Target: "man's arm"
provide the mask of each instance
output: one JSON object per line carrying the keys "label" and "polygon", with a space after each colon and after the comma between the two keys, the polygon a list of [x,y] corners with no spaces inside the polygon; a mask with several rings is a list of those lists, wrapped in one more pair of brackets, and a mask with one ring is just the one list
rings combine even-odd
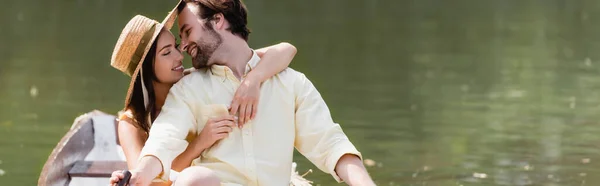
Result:
{"label": "man's arm", "polygon": [[[151,184],[153,179],[162,172],[162,166],[160,161],[157,157],[153,156],[144,156],[139,160],[138,165],[140,165],[130,172],[133,174],[129,182],[129,185],[143,186],[147,186]],[[168,180],[164,180],[162,181],[167,182],[170,180],[166,179]]]}
{"label": "man's arm", "polygon": [[295,145],[298,151],[306,157],[321,170],[332,175],[338,182],[344,181],[351,185],[374,185],[360,159],[361,155],[344,133],[339,125],[333,122],[328,108],[321,96],[311,82],[303,75],[303,74],[299,74],[294,85],[294,91],[296,95],[295,121],[296,123],[296,136]]}
{"label": "man's arm", "polygon": [[192,98],[187,91],[191,89],[185,89],[184,81],[176,84],[171,88],[159,115],[151,127],[148,138],[140,154],[140,159],[136,170],[142,178],[144,180],[150,179],[151,180],[157,177],[165,181],[169,181],[169,174],[173,160],[186,149],[188,143],[185,139],[195,122],[193,102]]}
{"label": "man's arm", "polygon": [[335,171],[339,177],[349,185],[375,186],[375,184],[370,177],[363,164],[359,157],[351,154],[345,154],[338,161],[336,166]]}

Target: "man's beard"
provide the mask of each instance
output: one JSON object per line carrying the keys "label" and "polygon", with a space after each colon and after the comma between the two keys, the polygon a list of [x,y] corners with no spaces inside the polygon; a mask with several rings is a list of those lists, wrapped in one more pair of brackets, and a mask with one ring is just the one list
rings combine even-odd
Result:
{"label": "man's beard", "polygon": [[[209,66],[208,62],[211,57],[213,54],[222,43],[222,38],[215,30],[211,28],[207,28],[206,31],[207,31],[209,36],[208,40],[215,40],[211,42],[209,41],[201,41],[199,40],[192,44],[192,46],[196,48],[197,52],[196,51],[196,56],[191,56],[192,58],[192,62],[193,66],[197,69],[203,68]],[[191,52],[190,55],[192,55]]]}

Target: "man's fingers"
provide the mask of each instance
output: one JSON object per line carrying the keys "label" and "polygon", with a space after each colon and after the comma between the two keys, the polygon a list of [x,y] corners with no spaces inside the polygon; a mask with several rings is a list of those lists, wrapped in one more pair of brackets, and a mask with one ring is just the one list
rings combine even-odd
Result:
{"label": "man's fingers", "polygon": [[235,120],[234,116],[228,115],[224,116],[219,116],[211,118],[210,118],[208,122],[211,123],[217,123],[223,121],[233,121],[231,122],[235,121]]}
{"label": "man's fingers", "polygon": [[226,121],[222,121],[215,123],[214,128],[216,129],[225,127],[226,128],[232,128],[236,125],[235,124],[234,122],[229,120],[224,120]]}
{"label": "man's fingers", "polygon": [[116,184],[120,179],[116,177],[111,177],[110,180],[111,185],[112,184]]}
{"label": "man's fingers", "polygon": [[214,130],[216,134],[223,133],[228,133],[232,131],[232,127],[222,127],[218,128]]}
{"label": "man's fingers", "polygon": [[123,179],[124,178],[124,174],[120,173],[117,174],[112,176],[112,178],[118,179],[116,180]]}
{"label": "man's fingers", "polygon": [[122,175],[122,171],[119,170],[117,171],[112,172],[111,177],[114,177],[120,174]]}
{"label": "man's fingers", "polygon": [[114,171],[111,176],[110,180],[110,184],[115,185],[119,182],[118,181],[124,178],[124,173],[123,175],[122,171]]}
{"label": "man's fingers", "polygon": [[216,135],[217,139],[223,139],[229,136],[229,133],[220,133]]}

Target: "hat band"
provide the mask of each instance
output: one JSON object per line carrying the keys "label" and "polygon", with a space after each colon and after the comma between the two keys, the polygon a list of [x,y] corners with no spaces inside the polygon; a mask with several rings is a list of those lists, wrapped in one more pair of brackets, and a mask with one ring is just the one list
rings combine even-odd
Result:
{"label": "hat band", "polygon": [[153,23],[152,27],[147,31],[144,34],[140,41],[135,51],[130,60],[126,73],[130,76],[132,76],[138,65],[141,61],[146,49],[149,43],[151,45],[153,43],[150,43],[149,42],[154,34],[156,27],[156,23]]}

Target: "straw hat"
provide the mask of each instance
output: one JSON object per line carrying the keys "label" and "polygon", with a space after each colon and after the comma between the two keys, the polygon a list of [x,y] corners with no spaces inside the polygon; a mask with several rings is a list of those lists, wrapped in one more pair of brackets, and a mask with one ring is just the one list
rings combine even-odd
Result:
{"label": "straw hat", "polygon": [[[177,15],[177,6],[183,2],[179,1],[175,7],[167,16],[161,24],[155,20],[139,15],[134,16],[127,24],[124,28],[114,48],[111,59],[111,66],[119,70],[132,77],[130,82],[125,101],[125,108],[130,103],[134,85],[139,73],[144,74],[141,69],[144,60],[148,53],[148,52],[163,28],[170,30],[174,23]],[[147,106],[149,102],[148,93],[142,78],[142,86],[145,106]]]}

